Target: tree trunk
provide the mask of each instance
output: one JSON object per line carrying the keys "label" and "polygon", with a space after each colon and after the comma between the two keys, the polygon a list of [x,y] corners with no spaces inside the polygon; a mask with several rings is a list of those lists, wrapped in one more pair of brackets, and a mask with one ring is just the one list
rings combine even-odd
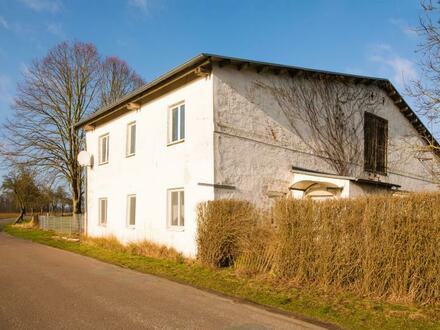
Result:
{"label": "tree trunk", "polygon": [[81,201],[80,190],[77,186],[78,185],[72,185],[73,190],[72,193],[72,210],[73,214],[79,214],[81,213],[82,205]]}
{"label": "tree trunk", "polygon": [[24,219],[25,212],[25,208],[24,207],[20,207],[20,213],[19,215],[14,222],[14,224],[17,224],[23,221]]}

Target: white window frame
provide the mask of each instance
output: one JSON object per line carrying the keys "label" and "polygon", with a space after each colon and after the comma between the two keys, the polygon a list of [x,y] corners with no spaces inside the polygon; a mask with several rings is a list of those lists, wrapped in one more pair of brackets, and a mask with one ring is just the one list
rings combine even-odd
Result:
{"label": "white window frame", "polygon": [[[98,221],[100,226],[106,226],[108,221],[108,201],[107,197],[103,197],[98,199]],[[101,204],[104,200],[105,202],[105,221],[102,221],[102,211]]]}
{"label": "white window frame", "polygon": [[[109,133],[107,133],[100,136],[99,135],[98,148],[99,165],[107,164],[109,161]],[[102,140],[105,139],[106,139],[106,158],[107,159],[103,160],[102,149]]]}
{"label": "white window frame", "polygon": [[135,138],[134,150],[132,153],[130,149],[131,147],[131,140],[132,136],[131,131],[133,126],[136,127],[136,121],[134,121],[127,124],[127,125],[126,150],[126,157],[130,157],[135,155],[136,153],[136,144],[137,140],[136,137],[137,133],[137,129],[135,128],[136,129]]}
{"label": "white window frame", "polygon": [[[168,215],[167,218],[168,218],[167,222],[168,228],[174,230],[183,231],[185,228],[185,193],[184,188],[180,187],[182,188],[176,188],[168,189],[167,194],[167,211]],[[177,191],[178,195],[178,209],[177,207],[178,215],[178,225],[172,225],[172,193]],[[181,222],[181,193],[183,193],[184,202],[183,209],[183,225],[179,222]]]}
{"label": "white window frame", "polygon": [[[171,145],[183,142],[185,141],[186,129],[186,109],[185,102],[183,101],[168,107],[168,145]],[[173,140],[173,110],[177,108],[178,110],[178,116],[177,120],[178,120],[177,124],[178,136],[176,140]],[[183,115],[184,119],[183,128],[183,135],[182,137],[181,124],[181,119],[182,115],[181,110],[183,106]]]}
{"label": "white window frame", "polygon": [[[129,194],[127,197],[127,218],[126,216],[127,227],[133,228],[136,226],[137,210],[137,198],[136,194]],[[134,216],[135,217],[134,222],[134,224],[130,224],[130,218],[131,200],[133,197],[136,201]]]}

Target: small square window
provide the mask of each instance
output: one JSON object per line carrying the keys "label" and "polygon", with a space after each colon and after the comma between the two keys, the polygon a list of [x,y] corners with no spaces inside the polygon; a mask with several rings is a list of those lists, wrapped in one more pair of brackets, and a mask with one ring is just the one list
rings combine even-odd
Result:
{"label": "small square window", "polygon": [[99,153],[99,164],[104,164],[108,163],[109,155],[109,134],[106,134],[99,137],[99,147],[98,145]]}
{"label": "small square window", "polygon": [[107,223],[107,198],[100,198],[98,202],[99,206],[99,214],[98,216],[100,225],[106,225]]}
{"label": "small square window", "polygon": [[135,226],[136,220],[136,195],[130,195],[128,196],[127,205],[127,224],[132,227]]}
{"label": "small square window", "polygon": [[171,107],[169,111],[169,143],[172,143],[182,141],[185,139],[185,104],[181,104],[176,106]]}
{"label": "small square window", "polygon": [[169,226],[176,228],[184,228],[184,189],[173,189],[168,191],[168,210]]}
{"label": "small square window", "polygon": [[129,156],[135,155],[136,149],[136,122],[131,122],[133,123],[128,124],[127,129],[127,138],[126,155]]}

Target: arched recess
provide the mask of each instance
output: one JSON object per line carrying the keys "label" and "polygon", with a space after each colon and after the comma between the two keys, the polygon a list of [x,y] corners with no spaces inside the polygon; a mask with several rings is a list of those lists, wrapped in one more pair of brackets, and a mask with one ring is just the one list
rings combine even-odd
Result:
{"label": "arched recess", "polygon": [[291,186],[291,190],[302,191],[303,193],[302,198],[310,198],[316,200],[320,200],[331,199],[340,197],[340,194],[343,188],[331,182],[308,180],[303,180],[295,183]]}

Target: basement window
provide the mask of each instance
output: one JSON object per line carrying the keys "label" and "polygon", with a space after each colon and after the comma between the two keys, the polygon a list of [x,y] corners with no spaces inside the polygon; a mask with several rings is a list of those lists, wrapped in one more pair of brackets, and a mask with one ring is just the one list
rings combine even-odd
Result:
{"label": "basement window", "polygon": [[108,163],[109,155],[109,134],[106,134],[99,137],[99,147],[98,145],[99,153],[99,165]]}
{"label": "basement window", "polygon": [[170,144],[184,141],[185,135],[185,104],[180,104],[175,106],[170,107],[169,112],[169,132],[168,143]]}
{"label": "basement window", "polygon": [[364,123],[364,171],[386,175],[387,169],[387,156],[388,134],[388,122],[387,120],[373,114],[365,112]]}
{"label": "basement window", "polygon": [[108,203],[107,202],[107,198],[100,198],[98,202],[99,208],[99,214],[98,216],[100,225],[106,225],[107,223],[107,207]]}
{"label": "basement window", "polygon": [[184,189],[172,189],[168,191],[168,210],[169,226],[172,228],[179,228],[183,229],[184,225]]}
{"label": "basement window", "polygon": [[134,227],[136,222],[136,195],[129,195],[127,201],[127,223],[129,227]]}

